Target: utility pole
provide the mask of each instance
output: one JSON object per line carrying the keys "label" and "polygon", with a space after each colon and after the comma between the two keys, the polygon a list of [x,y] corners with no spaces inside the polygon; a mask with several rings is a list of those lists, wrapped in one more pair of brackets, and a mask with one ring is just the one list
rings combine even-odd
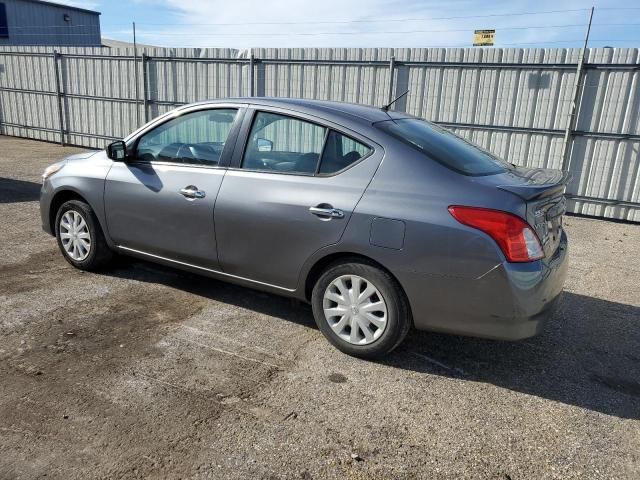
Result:
{"label": "utility pole", "polygon": [[582,91],[582,83],[585,59],[586,51],[588,44],[594,11],[594,7],[591,7],[588,25],[583,46],[580,55],[577,68],[572,101],[570,106],[568,122],[564,137],[562,159],[562,170],[568,169],[570,160],[572,138],[577,122],[577,113]]}

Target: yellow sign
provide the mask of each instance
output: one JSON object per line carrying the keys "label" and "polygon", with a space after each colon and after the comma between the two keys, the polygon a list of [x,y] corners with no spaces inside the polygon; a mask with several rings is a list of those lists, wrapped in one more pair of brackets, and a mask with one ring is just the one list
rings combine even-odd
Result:
{"label": "yellow sign", "polygon": [[493,46],[495,37],[495,29],[486,29],[484,30],[474,30],[474,41],[473,46]]}

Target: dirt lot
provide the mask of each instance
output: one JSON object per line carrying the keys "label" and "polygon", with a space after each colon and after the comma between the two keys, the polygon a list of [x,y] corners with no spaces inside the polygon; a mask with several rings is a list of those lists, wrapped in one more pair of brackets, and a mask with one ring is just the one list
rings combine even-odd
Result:
{"label": "dirt lot", "polygon": [[76,149],[0,136],[0,478],[138,478],[490,478],[494,479],[571,478],[640,478],[640,226],[569,217],[566,222],[571,244],[571,268],[562,305],[541,336],[516,344],[416,332],[387,361],[375,363],[353,359],[330,347],[315,327],[309,307],[284,299],[138,261],[122,260],[102,274],[83,273],[71,268],[61,257],[53,239],[41,231],[38,209],[39,176],[46,165]]}

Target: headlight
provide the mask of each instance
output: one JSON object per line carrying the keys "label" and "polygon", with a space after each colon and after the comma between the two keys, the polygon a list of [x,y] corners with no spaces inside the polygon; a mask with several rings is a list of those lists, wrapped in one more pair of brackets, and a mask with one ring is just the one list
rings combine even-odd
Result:
{"label": "headlight", "polygon": [[63,163],[58,163],[51,165],[46,168],[42,176],[42,182],[44,183],[45,180],[62,169],[64,165]]}

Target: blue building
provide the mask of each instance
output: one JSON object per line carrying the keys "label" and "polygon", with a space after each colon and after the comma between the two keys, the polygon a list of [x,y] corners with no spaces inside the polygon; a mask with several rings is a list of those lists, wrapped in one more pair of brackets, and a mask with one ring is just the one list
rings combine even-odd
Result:
{"label": "blue building", "polygon": [[39,0],[0,0],[0,45],[77,46],[101,46],[100,17],[100,12]]}

